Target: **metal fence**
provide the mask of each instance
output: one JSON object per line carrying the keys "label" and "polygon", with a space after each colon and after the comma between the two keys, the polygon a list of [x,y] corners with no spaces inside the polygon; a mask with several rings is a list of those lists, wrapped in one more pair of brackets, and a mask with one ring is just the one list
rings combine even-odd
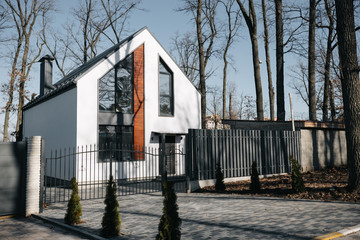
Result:
{"label": "metal fence", "polygon": [[299,161],[301,158],[301,136],[299,131],[271,131],[249,130],[208,130],[190,129],[186,141],[186,148],[187,154],[186,158],[187,170],[187,174],[191,180],[198,180],[215,179],[216,164],[219,162],[223,170],[225,178],[251,176],[251,167],[253,160],[257,163],[259,174],[270,174],[287,173],[291,171],[290,160],[290,155]]}
{"label": "metal fence", "polygon": [[[186,191],[185,176],[185,155],[183,150],[177,146],[171,148],[173,149],[164,149],[164,154],[162,155],[162,150],[158,148],[139,148],[132,146],[119,146],[98,148],[94,145],[76,148],[70,148],[52,152],[50,157],[46,158],[45,162],[44,179],[44,189],[43,193],[44,203],[48,203],[68,201],[71,194],[70,183],[71,177],[76,177],[79,188],[79,194],[81,199],[91,199],[104,198],[106,194],[106,184],[112,174],[117,185],[117,195],[125,195],[162,191],[161,182],[162,166],[166,166],[167,178],[176,182],[174,187],[178,191]],[[164,156],[165,164],[162,164],[161,156]]]}

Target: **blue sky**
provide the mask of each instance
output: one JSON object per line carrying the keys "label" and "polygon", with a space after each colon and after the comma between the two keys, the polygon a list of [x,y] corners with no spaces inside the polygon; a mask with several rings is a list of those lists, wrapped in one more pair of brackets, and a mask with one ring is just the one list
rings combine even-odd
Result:
{"label": "blue sky", "polygon": [[[180,34],[195,28],[194,20],[192,19],[191,15],[176,11],[177,8],[181,6],[181,1],[171,0],[143,0],[140,6],[143,10],[133,12],[128,22],[129,35],[145,26],[150,30],[168,52],[170,52],[172,40],[178,32]],[[237,89],[237,93],[255,96],[255,87],[253,75],[251,48],[247,27],[243,21],[238,39],[232,47],[230,52],[234,60],[232,64],[236,68],[236,72],[232,67],[228,68],[229,73],[228,80],[235,83]],[[268,102],[267,80],[264,47],[261,35],[262,33],[262,22],[260,18],[260,12],[258,12],[258,25],[259,47],[260,59],[262,60],[261,71],[262,84],[264,101]],[[53,22],[58,24],[57,28],[62,28],[62,24],[65,22],[72,7],[76,6],[79,1],[69,0],[56,1],[58,11],[57,16]],[[285,55],[285,92],[286,110],[287,118],[290,117],[289,102],[288,93],[292,90],[288,87],[290,78],[288,69],[298,63],[296,58],[290,55]],[[212,67],[218,70],[207,82],[207,86],[216,86],[221,90],[222,82],[222,75],[223,61],[215,59],[212,63]],[[293,93],[293,100],[295,116],[300,116],[307,118],[307,105]],[[36,63],[32,69],[30,87],[31,92],[39,93],[39,74],[40,64]],[[275,47],[273,41],[270,46],[273,81],[274,87],[276,82],[275,69]],[[0,68],[0,73],[5,77],[9,68],[9,62],[3,62]],[[265,109],[265,116],[269,116],[269,109]],[[3,114],[0,114],[0,121],[3,122]],[[2,98],[0,104],[4,106],[4,101]],[[58,80],[54,78],[54,83]],[[43,55],[47,54],[46,50]],[[104,46],[106,48],[112,46]]]}

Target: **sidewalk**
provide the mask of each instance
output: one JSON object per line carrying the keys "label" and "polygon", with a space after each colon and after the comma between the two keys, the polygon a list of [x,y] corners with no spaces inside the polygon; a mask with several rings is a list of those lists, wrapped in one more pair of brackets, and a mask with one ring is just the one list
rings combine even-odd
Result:
{"label": "sidewalk", "polygon": [[[276,198],[253,197],[249,196],[185,193],[178,193],[179,214],[182,220],[182,239],[311,239],[315,237],[360,224],[360,205],[351,203],[329,202],[302,200],[291,200]],[[162,197],[160,193],[153,193],[118,197],[122,222],[121,232],[126,235],[120,239],[154,239],[157,231],[162,209]],[[94,234],[99,234],[104,208],[103,199],[82,201],[83,215],[82,220],[86,222],[75,227]],[[40,216],[51,220],[63,222],[67,203],[57,203],[49,206]]]}

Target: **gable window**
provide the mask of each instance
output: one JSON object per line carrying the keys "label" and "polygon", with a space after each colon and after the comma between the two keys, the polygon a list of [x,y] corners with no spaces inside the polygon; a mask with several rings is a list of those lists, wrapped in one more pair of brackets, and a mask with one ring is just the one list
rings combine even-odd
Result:
{"label": "gable window", "polygon": [[99,150],[100,148],[99,156],[102,161],[106,161],[112,159],[119,161],[128,161],[133,159],[132,152],[130,147],[133,143],[133,126],[121,126],[103,125],[99,125]]}
{"label": "gable window", "polygon": [[100,79],[99,84],[99,110],[106,112],[116,112],[120,113],[133,114],[133,55],[131,54],[121,61],[111,70]]}
{"label": "gable window", "polygon": [[159,65],[159,110],[160,116],[173,116],[174,114],[174,109],[173,104],[174,106],[173,91],[173,74],[163,61],[160,58]]}

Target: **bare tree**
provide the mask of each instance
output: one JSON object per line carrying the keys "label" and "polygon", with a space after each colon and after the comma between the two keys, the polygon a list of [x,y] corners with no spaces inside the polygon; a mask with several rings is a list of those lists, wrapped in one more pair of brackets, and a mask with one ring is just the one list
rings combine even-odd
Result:
{"label": "bare tree", "polygon": [[[238,31],[240,24],[240,10],[234,11],[233,6],[235,2],[235,0],[231,0],[226,2],[222,1],[221,2],[224,6],[227,17],[227,23],[225,33],[226,42],[223,54],[224,67],[223,68],[223,87],[222,100],[223,108],[222,117],[225,118],[226,116],[226,103],[227,93],[226,89],[227,83],[227,78],[228,56],[228,52],[231,46]],[[231,112],[229,112],[229,116],[231,116],[230,113]],[[230,105],[229,106],[229,111],[230,111]]]}
{"label": "bare tree", "polygon": [[215,15],[216,17],[216,11],[218,4],[218,0],[184,0],[184,7],[178,10],[180,11],[184,11],[193,15],[195,21],[197,41],[199,66],[199,88],[201,95],[201,116],[202,128],[206,129],[206,92],[206,77],[207,79],[206,71],[208,64],[209,60],[214,52],[214,41],[218,33],[217,29]]}
{"label": "bare tree", "polygon": [[237,96],[238,96],[237,91],[236,85],[232,82],[229,82],[228,85],[229,90],[228,93],[229,100],[228,109],[228,117],[230,120],[237,119],[239,114],[238,115],[239,110],[238,108],[239,106]]}
{"label": "bare tree", "polygon": [[[335,21],[334,16],[335,6],[331,0],[324,0],[325,9],[326,11],[326,15],[328,20],[328,24],[326,25],[321,24],[323,25],[319,26],[328,30],[327,37],[327,41],[325,57],[324,78],[324,88],[323,107],[322,109],[323,121],[328,121],[329,119],[328,115],[329,109],[329,102],[333,102],[335,100],[333,99],[328,99],[333,97],[333,94],[331,94],[330,89],[330,79],[331,63],[331,59],[332,53],[336,45],[333,44],[336,36],[334,33],[335,27]],[[332,117],[334,121],[334,116],[332,113]],[[331,107],[334,104],[330,104]],[[331,111],[334,112],[334,110]]]}
{"label": "bare tree", "polygon": [[275,5],[276,27],[276,76],[277,78],[276,83],[277,95],[276,93],[277,99],[277,117],[279,121],[284,121],[285,119],[285,109],[284,86],[284,53],[283,30],[283,18],[282,13],[283,15],[282,6],[282,0],[275,0]]}
{"label": "bare tree", "polygon": [[193,82],[195,86],[199,86],[199,70],[198,66],[199,62],[198,57],[198,51],[197,40],[191,32],[187,32],[181,36],[178,33],[173,40],[173,46],[170,52],[174,52],[177,57],[177,61],[180,67],[189,79]]}
{"label": "bare tree", "polygon": [[128,18],[130,14],[133,10],[137,8],[141,2],[141,0],[120,0],[122,1],[116,0],[117,1],[109,0],[100,0],[102,8],[101,11],[104,12],[109,26],[104,28],[103,35],[113,44],[120,43],[122,34],[126,30],[125,28]]}
{"label": "bare tree", "polygon": [[51,11],[53,6],[53,2],[44,0],[39,1],[37,0],[28,1],[16,0],[5,0],[5,3],[8,8],[8,14],[11,18],[16,30],[17,36],[17,47],[12,62],[12,68],[10,76],[9,89],[9,96],[8,101],[5,107],[6,111],[4,123],[4,141],[7,141],[9,114],[14,96],[14,84],[17,77],[18,79],[18,94],[19,94],[17,110],[16,139],[18,140],[22,140],[22,132],[21,128],[22,120],[22,107],[24,106],[26,94],[26,82],[29,78],[30,71],[33,64],[38,58],[42,49],[42,43],[36,42],[36,47],[34,50],[31,46],[31,42],[34,37],[34,30],[39,23],[38,17],[45,17],[49,11]]}
{"label": "bare tree", "polygon": [[316,10],[317,0],[309,0],[309,10],[310,8],[309,15],[309,19],[308,52],[308,74],[309,96],[309,118],[312,122],[317,120],[316,113],[316,88],[315,84],[316,79],[315,70],[315,64],[316,60],[315,51],[315,38],[316,16]]}
{"label": "bare tree", "polygon": [[343,91],[344,107],[346,131],[347,147],[347,157],[349,174],[348,183],[348,189],[351,191],[360,192],[360,112],[360,82],[359,75],[360,67],[358,63],[354,18],[354,0],[335,0],[336,7],[337,25],[338,44],[342,75],[341,79]]}
{"label": "bare tree", "polygon": [[243,111],[241,115],[242,115],[244,120],[253,120],[256,116],[255,109],[256,102],[253,98],[253,96],[245,95],[244,98],[243,107]]}
{"label": "bare tree", "polygon": [[[268,79],[268,90],[269,94],[270,110],[270,115],[271,121],[275,121],[274,106],[274,90],[272,80],[271,64],[270,59],[269,46],[269,42],[267,16],[265,0],[262,0],[262,11],[263,15],[264,35],[264,41],[266,58],[266,62]],[[278,35],[279,34],[275,35],[278,36]]]}
{"label": "bare tree", "polygon": [[[290,70],[291,72],[290,76],[292,77],[292,81],[288,86],[294,90],[296,95],[298,95],[309,107],[309,96],[308,77],[308,73],[307,66],[305,66],[301,61],[296,68]],[[321,99],[323,92],[323,85],[317,83],[318,89],[316,89],[316,95],[315,100],[316,98],[315,106],[316,104],[316,110],[321,110],[322,106],[322,102]],[[318,83],[323,80],[317,79]]]}
{"label": "bare tree", "polygon": [[[117,0],[113,1],[107,0],[81,0],[76,8],[72,9],[72,15],[73,17],[65,27],[66,33],[56,33],[50,34],[49,31],[43,32],[41,36],[48,50],[54,59],[57,66],[61,72],[62,77],[75,67],[86,62],[98,54],[98,49],[102,42],[107,42],[111,44],[115,44],[120,42],[122,34],[126,29],[126,24],[129,16],[134,9],[140,4],[141,0]],[[73,62],[69,65],[69,58]]]}
{"label": "bare tree", "polygon": [[[22,32],[21,27],[20,25],[16,25],[17,33],[17,44],[15,52],[13,54],[12,58],[12,62],[11,73],[8,74],[10,78],[9,82],[2,85],[2,92],[8,96],[8,99],[4,108],[5,112],[4,123],[3,138],[3,142],[7,142],[8,140],[9,135],[8,131],[9,127],[10,114],[12,111],[16,111],[16,109],[13,104],[14,96],[17,89],[15,84],[17,79],[18,79],[19,71],[17,70],[18,62],[18,61],[23,43],[24,34]],[[13,12],[11,9],[6,9],[8,15],[12,17]],[[13,20],[16,20],[15,16],[13,16]]]}
{"label": "bare tree", "polygon": [[256,93],[256,103],[257,115],[257,119],[262,121],[264,118],[263,101],[262,88],[260,70],[259,53],[258,49],[257,32],[257,23],[256,14],[254,6],[253,0],[249,0],[249,11],[247,12],[243,4],[240,0],[237,0],[237,2],[243,15],[248,28],[249,33],[252,46],[253,66],[254,70],[254,74]]}

